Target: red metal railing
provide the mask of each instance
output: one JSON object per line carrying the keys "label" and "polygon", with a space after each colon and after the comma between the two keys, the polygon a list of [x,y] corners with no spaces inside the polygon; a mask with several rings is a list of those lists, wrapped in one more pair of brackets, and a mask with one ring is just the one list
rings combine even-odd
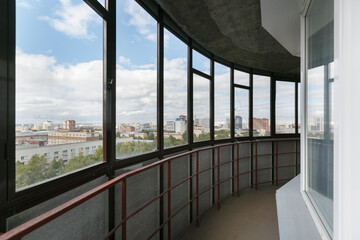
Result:
{"label": "red metal railing", "polygon": [[[276,139],[249,141],[238,142],[202,148],[176,155],[156,162],[143,167],[123,174],[49,211],[19,226],[0,236],[0,240],[20,239],[40,227],[89,200],[119,183],[121,183],[122,213],[122,219],[103,239],[109,239],[121,226],[122,232],[122,240],[126,240],[127,234],[127,221],[136,215],[154,202],[167,195],[167,219],[146,239],[151,239],[162,229],[167,225],[168,240],[172,238],[171,225],[171,220],[184,209],[195,201],[195,218],[193,222],[189,224],[183,233],[195,223],[199,227],[200,218],[214,206],[220,209],[222,201],[236,193],[237,197],[242,190],[252,187],[258,188],[259,185],[270,183],[274,183],[278,185],[280,181],[286,181],[291,179],[279,179],[279,168],[297,167],[298,163],[279,166],[279,155],[285,155],[298,154],[298,151],[292,152],[285,152],[279,153],[278,148],[279,142],[286,141],[299,142],[298,138],[295,139]],[[127,214],[127,192],[126,187],[127,179],[133,176],[164,164],[167,164],[167,189],[151,200],[130,214]],[[191,155],[195,153],[195,173],[172,186],[171,177],[171,162],[182,157]],[[176,212],[172,213],[171,202],[171,191],[194,177],[196,182],[195,189],[196,195],[180,208]],[[199,152],[213,149],[217,149],[217,164],[206,169],[200,171],[199,164]],[[199,178],[200,174],[217,169],[217,183],[200,192],[199,183]],[[216,188],[217,190],[217,201],[200,215],[200,206],[199,197],[205,193]],[[234,154],[234,159],[225,162],[221,162],[220,148],[232,146],[236,147],[236,157]],[[236,174],[230,177],[223,179],[220,178],[221,172],[221,166],[234,163],[236,162]],[[236,192],[232,192],[221,199],[221,184],[234,179],[234,185],[236,180]],[[265,142],[271,142],[275,144],[275,152],[268,154],[258,154],[258,143],[263,143]],[[258,173],[261,171],[270,170],[275,169],[274,181],[258,182]],[[264,157],[267,156],[274,156],[274,167],[258,168],[258,157]],[[254,152],[252,156],[240,157],[240,153],[239,146],[245,144],[254,144]],[[242,188],[240,188],[240,175],[254,174],[255,183]],[[251,170],[240,173],[240,161],[246,160],[253,161],[253,157],[255,162],[255,168]]]}

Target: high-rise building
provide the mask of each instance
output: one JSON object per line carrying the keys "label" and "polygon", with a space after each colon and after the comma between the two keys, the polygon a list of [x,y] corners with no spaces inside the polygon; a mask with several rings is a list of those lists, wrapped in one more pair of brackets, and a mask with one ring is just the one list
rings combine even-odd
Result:
{"label": "high-rise building", "polygon": [[63,128],[68,130],[72,130],[76,128],[76,124],[75,120],[68,120],[64,121],[64,123]]}
{"label": "high-rise building", "polygon": [[181,134],[185,132],[185,120],[182,118],[177,118],[175,121],[175,132],[177,133],[181,133]]}
{"label": "high-rise building", "polygon": [[240,116],[236,116],[235,119],[235,129],[242,129],[243,128],[242,125],[242,117]]}
{"label": "high-rise building", "polygon": [[256,130],[261,130],[266,132],[264,133],[269,133],[270,131],[269,123],[269,119],[265,118],[253,118],[253,129]]}

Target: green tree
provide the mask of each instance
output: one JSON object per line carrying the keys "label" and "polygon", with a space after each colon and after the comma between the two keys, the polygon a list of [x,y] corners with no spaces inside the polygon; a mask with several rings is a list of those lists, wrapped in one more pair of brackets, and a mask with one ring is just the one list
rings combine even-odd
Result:
{"label": "green tree", "polygon": [[53,159],[50,163],[47,170],[46,174],[46,178],[50,178],[63,174],[65,170],[65,164],[63,160],[64,159],[58,159],[60,160]]}
{"label": "green tree", "polygon": [[147,135],[147,139],[152,140],[156,139],[155,138],[154,133],[150,133]]}
{"label": "green tree", "polygon": [[210,140],[210,133],[205,133],[203,134],[199,134],[197,137],[194,133],[194,141],[199,141]]}
{"label": "green tree", "polygon": [[45,158],[44,155],[40,156],[36,154],[31,157],[31,158],[27,164],[25,164],[18,162],[16,165],[17,169],[16,176],[16,187],[19,188],[24,187],[28,185],[33,184],[46,179],[47,177],[47,163]]}
{"label": "green tree", "polygon": [[216,138],[216,139],[220,139],[229,138],[230,136],[230,134],[229,130],[226,130],[222,129],[220,130],[219,130],[215,132]]}
{"label": "green tree", "polygon": [[60,175],[65,173],[74,171],[81,168],[103,161],[103,146],[98,147],[93,155],[89,155],[85,157],[82,151],[79,155],[72,158],[66,163],[61,159],[58,160],[54,159],[49,163],[46,160],[44,155],[39,156],[38,154],[33,155],[27,164],[17,161],[16,164],[16,188],[21,188],[35,183],[41,181]]}
{"label": "green tree", "polygon": [[188,133],[186,132],[185,131],[182,135],[182,140],[183,144],[187,144],[188,142]]}

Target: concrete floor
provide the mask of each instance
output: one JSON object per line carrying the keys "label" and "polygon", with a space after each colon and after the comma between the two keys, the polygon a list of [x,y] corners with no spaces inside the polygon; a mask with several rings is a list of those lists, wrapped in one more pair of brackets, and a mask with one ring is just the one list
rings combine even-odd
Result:
{"label": "concrete floor", "polygon": [[239,198],[231,197],[224,201],[219,212],[216,207],[215,207],[201,218],[199,227],[193,227],[180,239],[189,240],[278,240],[279,236],[277,214],[275,198],[275,192],[279,187],[271,186],[269,187],[264,187],[257,190],[252,190],[244,192]]}

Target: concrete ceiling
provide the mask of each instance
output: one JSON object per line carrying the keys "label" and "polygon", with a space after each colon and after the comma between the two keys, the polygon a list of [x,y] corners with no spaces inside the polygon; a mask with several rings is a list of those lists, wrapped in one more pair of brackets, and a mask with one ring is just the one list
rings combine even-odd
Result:
{"label": "concrete ceiling", "polygon": [[261,10],[262,26],[293,55],[300,57],[300,16],[302,8],[301,0],[260,0]]}
{"label": "concrete ceiling", "polygon": [[230,61],[245,66],[265,70],[281,73],[292,73],[299,74],[300,64],[300,58],[296,57],[292,55],[262,27],[261,20],[261,15],[260,0],[155,0],[170,16],[191,38],[216,55]]}

